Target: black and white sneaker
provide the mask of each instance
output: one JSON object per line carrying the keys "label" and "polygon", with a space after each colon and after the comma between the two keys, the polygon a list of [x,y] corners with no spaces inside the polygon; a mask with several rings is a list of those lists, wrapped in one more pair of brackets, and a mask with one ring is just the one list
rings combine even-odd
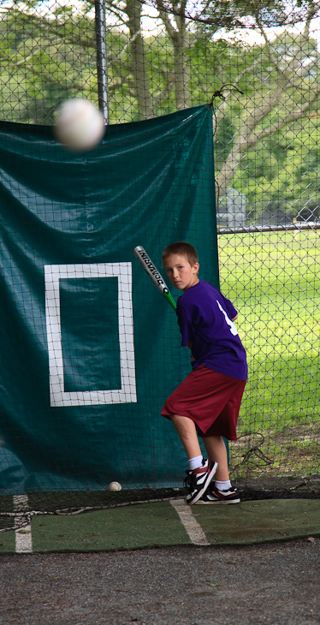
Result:
{"label": "black and white sneaker", "polygon": [[198,504],[235,504],[240,503],[240,499],[239,494],[236,488],[231,487],[230,489],[223,491],[217,489],[215,485],[211,484],[209,489],[205,491],[201,497],[197,501]]}
{"label": "black and white sneaker", "polygon": [[210,461],[211,460],[202,459],[202,466],[192,471],[186,471],[187,475],[184,482],[186,489],[187,487],[188,493],[186,499],[187,503],[191,505],[196,503],[204,494],[215,474],[218,466],[218,464]]}

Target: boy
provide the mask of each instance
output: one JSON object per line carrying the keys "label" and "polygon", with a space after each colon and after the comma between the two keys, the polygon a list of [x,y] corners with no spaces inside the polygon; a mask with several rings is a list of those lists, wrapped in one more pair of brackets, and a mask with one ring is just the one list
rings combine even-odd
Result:
{"label": "boy", "polygon": [[[227,450],[222,437],[231,440],[237,440],[236,427],[241,401],[247,378],[246,352],[240,340],[234,322],[237,317],[237,312],[230,301],[225,298],[217,289],[208,283],[198,279],[199,261],[195,248],[187,242],[179,242],[169,245],[164,251],[162,257],[163,266],[171,283],[184,293],[179,297],[177,304],[177,315],[182,338],[181,346],[188,346],[191,351],[192,371],[165,402],[161,414],[171,420],[178,434],[188,456],[188,469],[185,484],[188,490],[187,499],[188,504],[203,503],[239,503],[240,499],[236,488],[232,487],[229,476]],[[199,444],[197,433],[203,440],[209,460],[203,459]],[[214,486],[212,481],[215,474]]]}

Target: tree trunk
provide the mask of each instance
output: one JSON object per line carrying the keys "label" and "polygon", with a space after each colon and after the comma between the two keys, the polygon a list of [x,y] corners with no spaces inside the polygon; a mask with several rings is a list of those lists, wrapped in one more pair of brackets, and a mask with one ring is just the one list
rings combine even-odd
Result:
{"label": "tree trunk", "polygon": [[132,62],[131,66],[134,79],[134,87],[138,103],[139,113],[143,119],[147,119],[153,116],[152,100],[149,89],[146,67],[147,67],[145,55],[144,42],[141,33],[141,11],[142,5],[139,0],[127,0],[125,11],[129,19],[128,24],[130,32],[130,36],[133,40],[131,49],[132,57]]}
{"label": "tree trunk", "polygon": [[187,45],[187,36],[185,10],[186,0],[183,0],[180,7],[181,11],[180,15],[175,15],[176,29],[173,25],[167,12],[163,10],[162,0],[157,0],[157,6],[161,18],[164,24],[167,34],[171,40],[174,48],[174,65],[175,87],[175,92],[176,108],[179,110],[190,107],[190,92],[189,87],[190,77],[190,73],[188,61],[185,52]]}
{"label": "tree trunk", "polygon": [[175,32],[175,36],[173,37],[174,53],[175,92],[177,110],[184,109],[190,107],[190,94],[189,87],[190,75],[188,63],[185,52],[187,34],[185,29],[185,25],[181,25],[178,31]]}
{"label": "tree trunk", "polygon": [[266,100],[262,101],[260,105],[257,105],[255,109],[246,114],[246,119],[243,120],[238,138],[228,156],[220,171],[216,177],[216,181],[219,191],[220,198],[225,193],[227,188],[232,181],[241,162],[243,155],[248,149],[256,144],[260,139],[259,133],[253,135],[253,132],[257,126],[270,112],[276,108],[280,101],[281,96],[287,87],[283,80],[278,80],[280,82]]}

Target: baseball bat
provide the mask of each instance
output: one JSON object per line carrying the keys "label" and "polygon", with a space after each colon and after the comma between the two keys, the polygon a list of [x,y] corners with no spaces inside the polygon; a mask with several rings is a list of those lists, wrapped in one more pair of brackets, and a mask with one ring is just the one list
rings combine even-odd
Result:
{"label": "baseball bat", "polygon": [[176,310],[176,304],[163,278],[148,255],[145,250],[142,246],[136,246],[133,251],[135,256],[139,261],[153,283],[157,289],[165,298],[167,300],[174,310]]}

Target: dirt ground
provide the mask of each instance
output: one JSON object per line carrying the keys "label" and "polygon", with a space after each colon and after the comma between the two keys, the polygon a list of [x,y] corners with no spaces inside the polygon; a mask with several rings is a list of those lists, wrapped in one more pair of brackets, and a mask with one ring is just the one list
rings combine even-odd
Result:
{"label": "dirt ground", "polygon": [[128,551],[81,554],[67,554],[4,555],[0,557],[0,623],[20,625],[127,625],[247,625],[251,624],[290,625],[314,625],[320,623],[320,539],[311,538],[289,542],[240,547],[176,547]]}

